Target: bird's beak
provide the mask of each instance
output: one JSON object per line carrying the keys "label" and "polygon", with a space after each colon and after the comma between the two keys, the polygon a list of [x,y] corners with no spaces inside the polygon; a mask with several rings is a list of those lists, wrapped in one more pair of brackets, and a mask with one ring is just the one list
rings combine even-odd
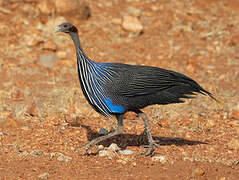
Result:
{"label": "bird's beak", "polygon": [[61,27],[59,26],[55,26],[55,32],[61,32]]}

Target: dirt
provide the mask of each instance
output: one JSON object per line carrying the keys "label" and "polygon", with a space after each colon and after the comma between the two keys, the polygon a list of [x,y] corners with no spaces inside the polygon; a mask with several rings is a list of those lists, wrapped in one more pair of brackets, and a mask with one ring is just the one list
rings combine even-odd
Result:
{"label": "dirt", "polygon": [[[142,1],[134,0],[91,0],[79,5],[79,14],[67,12],[62,13],[59,9],[63,9],[57,0],[43,2],[35,0],[28,0],[20,1],[0,1],[0,130],[0,179],[159,179],[204,179],[235,180],[239,179],[239,58],[239,5],[237,0],[198,0],[168,1],[146,0]],[[153,157],[144,157],[136,155],[146,150],[143,146],[148,144],[145,138],[143,122],[133,113],[129,112],[125,115],[124,134],[108,140],[92,150],[92,155],[84,156],[85,148],[75,152],[75,148],[100,135],[100,129],[104,128],[109,131],[117,126],[114,118],[106,118],[96,113],[86,101],[82,93],[78,79],[75,53],[73,44],[67,35],[55,33],[54,27],[63,21],[70,21],[78,27],[82,46],[88,56],[98,62],[118,62],[132,64],[154,66],[174,70],[188,75],[213,94],[221,102],[218,103],[206,96],[198,95],[196,99],[188,100],[182,104],[175,104],[163,106],[155,105],[148,107],[143,110],[151,119],[152,134],[155,140],[161,145],[156,150]],[[140,32],[127,31],[122,26],[122,22],[125,16],[131,16],[138,19],[144,30]],[[116,143],[121,149],[132,150],[132,154],[128,155],[117,152],[113,152],[109,155],[101,157],[98,152],[100,148],[106,149],[111,143]]]}

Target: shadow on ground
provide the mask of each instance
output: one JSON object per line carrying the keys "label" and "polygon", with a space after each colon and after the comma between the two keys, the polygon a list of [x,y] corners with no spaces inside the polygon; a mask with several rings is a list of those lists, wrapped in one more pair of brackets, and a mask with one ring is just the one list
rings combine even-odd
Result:
{"label": "shadow on ground", "polygon": [[[100,144],[106,147],[108,147],[110,144],[115,143],[123,149],[124,149],[128,146],[147,146],[148,144],[147,136],[145,131],[139,135],[129,134],[125,134],[117,135],[113,137],[98,143],[99,146]],[[190,146],[201,144],[209,144],[205,142],[188,140],[183,138],[179,138],[163,137],[153,136],[153,138],[156,142],[158,144],[161,146],[170,145],[182,146],[187,145],[192,145]],[[83,124],[77,123],[79,124],[71,124],[68,126],[75,127],[81,127],[86,129],[87,131],[87,137],[88,141],[90,141],[100,136],[102,136],[99,132],[92,130],[91,127]]]}

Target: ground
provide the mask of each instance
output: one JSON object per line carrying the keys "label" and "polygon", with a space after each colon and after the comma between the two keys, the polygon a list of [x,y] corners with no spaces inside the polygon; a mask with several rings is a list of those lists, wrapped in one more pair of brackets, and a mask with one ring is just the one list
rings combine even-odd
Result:
{"label": "ground", "polygon": [[[239,179],[239,58],[239,5],[237,0],[159,0],[113,0],[91,0],[75,5],[72,0],[64,4],[65,0],[41,1],[33,0],[15,1],[0,1],[0,119],[0,179],[156,179],[202,179],[235,180]],[[114,118],[106,118],[96,113],[86,101],[82,93],[78,79],[75,52],[72,42],[68,36],[64,34],[55,33],[54,26],[68,20],[78,27],[82,46],[88,56],[98,62],[118,62],[132,64],[154,66],[169,69],[183,73],[193,78],[203,87],[212,93],[221,102],[216,102],[206,96],[198,95],[196,99],[188,100],[182,104],[176,104],[164,106],[155,105],[142,109],[151,119],[152,133],[155,139],[161,146],[157,148],[153,157],[144,157],[136,155],[144,150],[143,145],[147,144],[143,131],[144,127],[143,123],[135,114],[130,112],[125,115],[124,134],[104,142],[93,149],[91,156],[84,156],[85,149],[74,152],[75,148],[98,136],[101,128],[110,131],[117,126]],[[128,156],[124,151],[112,152],[104,156],[98,153],[99,149],[103,150],[114,142],[123,150],[127,150]],[[132,26],[124,24],[130,16],[133,21]]]}

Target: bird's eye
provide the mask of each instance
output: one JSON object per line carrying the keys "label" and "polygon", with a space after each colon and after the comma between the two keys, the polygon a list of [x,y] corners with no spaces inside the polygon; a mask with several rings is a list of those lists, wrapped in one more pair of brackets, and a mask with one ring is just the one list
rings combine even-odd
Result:
{"label": "bird's eye", "polygon": [[66,28],[68,26],[66,24],[62,27]]}

